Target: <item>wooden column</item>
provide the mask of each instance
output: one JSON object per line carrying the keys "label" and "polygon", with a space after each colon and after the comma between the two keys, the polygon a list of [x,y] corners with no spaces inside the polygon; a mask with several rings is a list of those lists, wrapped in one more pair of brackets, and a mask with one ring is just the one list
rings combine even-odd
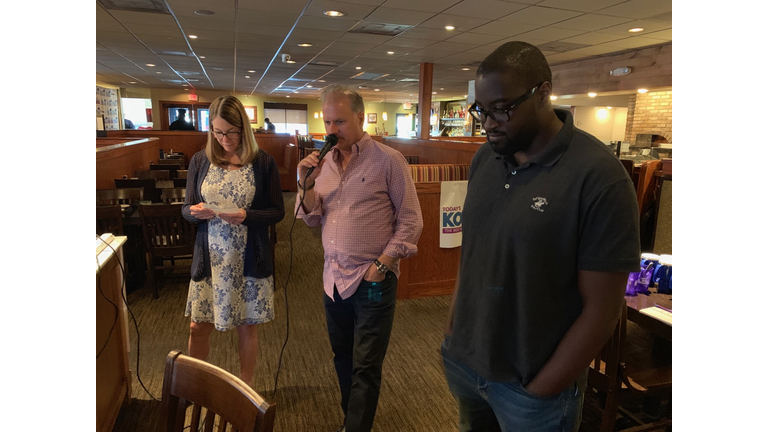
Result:
{"label": "wooden column", "polygon": [[419,90],[419,138],[424,139],[429,139],[430,135],[430,118],[431,104],[433,73],[433,63],[420,63]]}

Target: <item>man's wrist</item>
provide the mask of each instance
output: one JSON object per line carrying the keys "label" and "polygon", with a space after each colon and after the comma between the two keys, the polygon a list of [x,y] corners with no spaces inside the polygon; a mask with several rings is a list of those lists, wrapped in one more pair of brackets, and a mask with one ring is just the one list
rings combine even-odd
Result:
{"label": "man's wrist", "polygon": [[377,271],[382,274],[386,274],[390,269],[389,267],[377,259],[374,261],[374,265],[377,267]]}
{"label": "man's wrist", "polygon": [[297,186],[303,190],[309,190],[315,187],[315,183],[313,180],[312,184],[306,187],[306,189],[304,185],[302,185],[300,180],[297,180]]}

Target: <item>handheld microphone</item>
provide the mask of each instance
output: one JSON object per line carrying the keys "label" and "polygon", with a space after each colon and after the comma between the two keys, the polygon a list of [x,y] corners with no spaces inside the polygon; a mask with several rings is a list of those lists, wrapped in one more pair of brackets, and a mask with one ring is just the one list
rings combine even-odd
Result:
{"label": "handheld microphone", "polygon": [[[337,144],[338,140],[335,134],[331,134],[327,136],[324,144],[320,151],[318,158],[319,158],[318,163],[322,161],[325,156],[331,149],[333,147]],[[309,177],[313,171],[314,171],[315,167],[310,167],[305,175],[305,179]]]}

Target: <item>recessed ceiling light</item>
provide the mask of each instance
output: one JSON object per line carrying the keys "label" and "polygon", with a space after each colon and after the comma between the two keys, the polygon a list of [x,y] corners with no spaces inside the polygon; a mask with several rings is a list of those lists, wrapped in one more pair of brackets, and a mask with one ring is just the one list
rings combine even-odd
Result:
{"label": "recessed ceiling light", "polygon": [[448,30],[454,30],[455,28],[455,27],[451,25],[449,25],[445,26],[445,29]]}
{"label": "recessed ceiling light", "polygon": [[395,53],[392,51],[388,51],[387,53],[388,55],[392,55]]}
{"label": "recessed ceiling light", "polygon": [[285,64],[286,63],[291,64],[296,63],[296,61],[292,60],[286,60]]}
{"label": "recessed ceiling light", "polygon": [[433,95],[436,95],[438,93],[436,92],[432,92]]}
{"label": "recessed ceiling light", "polygon": [[136,82],[129,82],[129,84],[136,84]]}
{"label": "recessed ceiling light", "polygon": [[375,93],[376,92],[380,91],[380,89],[374,89]]}
{"label": "recessed ceiling light", "polygon": [[607,106],[607,109],[610,110],[613,108],[611,106]]}
{"label": "recessed ceiling light", "polygon": [[146,63],[146,66],[151,67],[155,67],[155,64],[148,63],[147,65]]}
{"label": "recessed ceiling light", "polygon": [[245,76],[246,79],[250,79],[250,76]]}
{"label": "recessed ceiling light", "polygon": [[471,69],[469,68],[462,68],[463,71],[468,71]]}
{"label": "recessed ceiling light", "polygon": [[302,47],[310,47],[314,45],[311,43],[298,43],[297,46]]}
{"label": "recessed ceiling light", "polygon": [[287,94],[286,98],[290,98],[289,94],[288,96]]}
{"label": "recessed ceiling light", "polygon": [[159,71],[157,72],[156,73],[156,74],[160,74],[163,73]]}
{"label": "recessed ceiling light", "polygon": [[551,95],[550,98],[552,100],[556,100],[558,97],[559,96]]}
{"label": "recessed ceiling light", "polygon": [[248,70],[249,73],[254,73],[257,71],[253,70]]}
{"label": "recessed ceiling light", "polygon": [[589,92],[591,93],[588,93],[588,96],[592,98],[596,97],[597,95],[597,94],[593,92]]}
{"label": "recessed ceiling light", "polygon": [[444,88],[440,88],[440,90],[444,90]]}
{"label": "recessed ceiling light", "polygon": [[345,15],[345,13],[340,11],[332,10],[323,11],[324,15],[332,17],[340,17]]}
{"label": "recessed ceiling light", "polygon": [[358,66],[354,69],[359,70],[362,68],[359,66]]}
{"label": "recessed ceiling light", "polygon": [[314,86],[310,85],[305,86],[308,88],[312,88]]}
{"label": "recessed ceiling light", "polygon": [[196,39],[199,37],[196,35],[189,35],[188,37],[191,39]]}
{"label": "recessed ceiling light", "polygon": [[643,88],[639,89],[638,88],[638,93],[639,93],[643,94],[648,92],[648,90],[646,89],[641,89]]}
{"label": "recessed ceiling light", "polygon": [[641,32],[645,29],[644,28],[636,27],[637,28],[632,28],[627,31],[634,33]]}
{"label": "recessed ceiling light", "polygon": [[194,11],[195,14],[203,16],[210,16],[215,15],[215,12],[208,10],[198,10]]}
{"label": "recessed ceiling light", "polygon": [[200,59],[204,59],[207,57],[203,56],[199,56]]}
{"label": "recessed ceiling light", "polygon": [[324,83],[327,81],[323,80],[318,80],[318,82]]}

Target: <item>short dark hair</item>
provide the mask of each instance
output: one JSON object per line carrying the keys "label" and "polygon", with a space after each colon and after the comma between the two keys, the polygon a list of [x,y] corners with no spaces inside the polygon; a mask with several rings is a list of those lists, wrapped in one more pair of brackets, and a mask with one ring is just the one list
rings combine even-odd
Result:
{"label": "short dark hair", "polygon": [[532,87],[544,81],[552,83],[552,73],[547,61],[542,52],[536,47],[525,42],[517,41],[511,41],[500,46],[485,58],[477,69],[476,75],[482,75],[490,73],[512,73],[517,77],[524,81],[524,87]]}

